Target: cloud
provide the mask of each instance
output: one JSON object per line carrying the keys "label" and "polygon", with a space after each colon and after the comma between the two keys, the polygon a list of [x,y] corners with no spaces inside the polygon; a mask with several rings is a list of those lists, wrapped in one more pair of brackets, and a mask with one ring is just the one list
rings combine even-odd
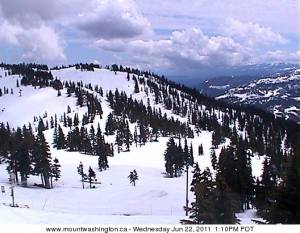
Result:
{"label": "cloud", "polygon": [[57,63],[64,62],[66,59],[64,52],[63,44],[61,40],[58,35],[52,28],[45,25],[40,25],[42,26],[36,28],[32,28],[28,30],[26,30],[19,34],[17,36],[19,44],[22,46],[24,52],[23,57],[27,60],[38,62]]}
{"label": "cloud", "polygon": [[[2,23],[0,23],[0,43],[6,43],[10,44],[17,45],[19,44],[17,36],[22,30],[21,28],[16,26],[9,23],[5,20],[2,20]],[[1,17],[0,19],[1,21]]]}
{"label": "cloud", "polygon": [[[191,0],[188,5],[185,0],[168,0],[161,1],[125,0],[58,0],[54,1],[44,0],[0,0],[0,43],[13,45],[22,51],[21,58],[28,61],[51,62],[67,61],[63,45],[70,43],[69,49],[73,49],[78,45],[82,51],[87,51],[86,55],[73,58],[73,61],[86,57],[91,60],[97,58],[104,62],[115,59],[121,63],[141,64],[147,68],[156,67],[176,67],[195,68],[221,66],[230,66],[271,60],[290,59],[295,58],[295,53],[288,53],[278,49],[285,48],[292,50],[293,43],[286,45],[288,41],[279,33],[288,32],[294,33],[297,12],[294,7],[296,1],[292,0],[264,1],[254,0],[250,2],[244,1],[230,0],[226,1],[218,0],[213,1],[199,0]],[[97,55],[91,55],[88,50],[91,44],[108,52]],[[267,52],[271,46],[279,50]],[[292,41],[294,37],[289,37]],[[246,13],[244,9],[248,9]]]}
{"label": "cloud", "polygon": [[130,38],[147,34],[151,34],[151,27],[149,21],[141,14],[133,0],[94,0],[90,5],[90,9],[84,12],[80,13],[79,17],[76,18],[74,22],[74,26],[83,31],[87,34],[96,38],[108,39],[123,38]]}
{"label": "cloud", "polygon": [[0,5],[0,11],[3,18],[14,24],[18,24],[24,27],[29,27],[38,26],[41,22],[50,21],[59,16],[63,13],[63,9],[64,9],[62,4],[64,4],[65,0],[54,1],[38,0],[13,0],[15,1],[7,0],[1,0]]}
{"label": "cloud", "polygon": [[0,5],[0,25],[0,42],[2,43],[11,44],[20,48],[23,53],[22,53],[21,57],[23,61],[50,63],[60,63],[66,61],[66,57],[64,53],[64,41],[54,28],[54,27],[51,21],[61,10],[55,1],[45,1],[29,0],[25,1],[19,0],[11,1],[5,0],[1,0]]}
{"label": "cloud", "polygon": [[299,65],[300,55],[300,51],[292,52],[285,51],[281,50],[277,50],[273,51],[270,51],[266,52],[264,56],[263,55],[261,60],[264,60],[270,62],[285,62],[298,63]]}
{"label": "cloud", "polygon": [[233,17],[242,21],[243,22],[255,22],[272,28],[272,29],[281,33],[298,33],[299,29],[299,9],[298,1],[294,0],[253,0],[249,1],[233,0],[215,0],[211,1],[207,0],[188,0],[188,4],[186,0],[153,0],[149,1],[141,0],[136,0],[137,4],[141,8],[143,13],[149,20],[154,28],[164,29],[179,30],[185,29],[193,26],[197,26],[204,30],[209,30],[219,34],[218,28],[216,26],[224,23],[224,19]]}
{"label": "cloud", "polygon": [[22,52],[22,60],[33,62],[48,63],[60,63],[65,61],[66,57],[64,53],[64,49],[62,40],[52,27],[50,27],[44,24],[41,24],[36,27],[24,28],[22,26],[10,23],[4,19],[0,25],[0,43],[6,44],[10,44],[21,48]]}
{"label": "cloud", "polygon": [[250,58],[248,49],[237,43],[230,38],[218,36],[219,37],[209,37],[203,34],[201,30],[197,28],[191,28],[193,29],[178,31],[174,31],[169,39],[155,40],[134,40],[125,42],[121,40],[113,41],[103,40],[99,40],[94,44],[99,48],[110,51],[130,53],[129,57],[133,56],[135,61],[138,58],[144,62],[156,66],[178,67],[179,66],[189,68],[199,68],[202,66],[228,66],[238,65],[249,61]]}
{"label": "cloud", "polygon": [[12,1],[8,0],[1,0],[0,5],[0,41],[3,43],[12,44],[21,48],[23,52],[22,58],[29,60],[48,62],[53,62],[56,58],[58,63],[67,59],[64,53],[64,40],[61,33],[58,35],[57,28],[66,32],[76,29],[85,33],[78,36],[79,38],[88,35],[88,39],[89,43],[96,38],[97,39],[134,38],[144,36],[151,35],[151,26],[147,19],[141,14],[133,0],[92,0],[88,1],[82,0],[59,0],[55,1],[37,0],[16,0]]}
{"label": "cloud", "polygon": [[250,46],[254,46],[258,44],[262,44],[265,45],[269,43],[278,43],[283,44],[288,42],[288,40],[286,39],[278,33],[271,31],[273,30],[269,27],[265,27],[260,25],[256,23],[248,22],[242,22],[238,20],[230,18],[226,21],[224,28],[224,30],[225,34],[237,40]]}

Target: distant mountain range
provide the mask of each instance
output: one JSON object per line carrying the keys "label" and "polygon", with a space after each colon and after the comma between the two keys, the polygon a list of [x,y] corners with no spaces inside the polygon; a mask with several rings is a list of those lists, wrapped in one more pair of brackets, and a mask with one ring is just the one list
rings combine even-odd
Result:
{"label": "distant mountain range", "polygon": [[[268,75],[256,76],[249,75],[233,76],[229,77],[225,76],[215,78],[204,81],[199,86],[200,91],[205,94],[212,96],[230,103],[238,103],[255,106],[274,113],[278,117],[283,117],[283,118],[300,122],[299,112],[300,114],[300,98],[299,89],[300,73],[299,66],[295,65],[290,65],[280,63],[282,64],[265,65],[266,72],[270,72]],[[254,66],[253,70],[257,69]]]}
{"label": "distant mountain range", "polygon": [[300,66],[296,64],[286,63],[274,63],[272,64],[260,64],[239,66],[229,67],[209,67],[203,68],[196,70],[191,70],[187,71],[183,74],[179,75],[180,71],[174,70],[174,73],[169,73],[165,72],[172,80],[183,83],[191,87],[199,87],[199,85],[202,85],[203,81],[210,80],[215,80],[218,82],[223,79],[228,82],[228,78],[234,77],[237,79],[241,79],[241,82],[245,82],[259,78],[266,76],[274,75],[284,73],[288,71],[300,68]]}

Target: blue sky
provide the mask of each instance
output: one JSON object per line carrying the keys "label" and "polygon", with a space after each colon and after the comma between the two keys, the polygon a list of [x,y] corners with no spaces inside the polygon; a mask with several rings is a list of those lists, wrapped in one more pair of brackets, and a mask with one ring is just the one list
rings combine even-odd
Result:
{"label": "blue sky", "polygon": [[219,69],[250,64],[278,62],[287,62],[296,63],[299,59],[299,6],[297,0],[250,0],[246,1],[234,0],[131,0],[58,0],[54,1],[38,0],[0,0],[0,60],[8,63],[27,62],[35,62],[51,64],[67,64],[79,62],[97,62],[104,65],[115,63],[169,73],[176,72],[180,75],[186,72],[215,68]]}

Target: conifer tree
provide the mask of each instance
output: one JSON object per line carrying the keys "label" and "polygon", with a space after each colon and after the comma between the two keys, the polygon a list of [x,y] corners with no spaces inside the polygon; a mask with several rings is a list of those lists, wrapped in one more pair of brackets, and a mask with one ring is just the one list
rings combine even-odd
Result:
{"label": "conifer tree", "polygon": [[134,134],[133,139],[134,143],[135,141],[135,146],[137,147],[138,140],[137,127],[135,126]]}
{"label": "conifer tree", "polygon": [[137,170],[133,170],[128,177],[130,181],[130,182],[134,187],[136,184],[137,179],[138,181],[138,175],[136,171]]}
{"label": "conifer tree", "polygon": [[55,113],[54,122],[54,127],[57,127],[57,115]]}
{"label": "conifer tree", "polygon": [[132,140],[132,135],[129,128],[129,124],[127,120],[125,125],[124,132],[124,142],[126,147],[126,151],[130,151],[130,147]]}
{"label": "conifer tree", "polygon": [[269,223],[298,224],[300,223],[300,144],[298,140],[293,152],[291,155],[288,166],[286,174],[283,178],[282,182],[279,186],[275,195],[275,200],[270,207],[267,213],[266,217]]}
{"label": "conifer tree", "polygon": [[243,205],[242,209],[244,210],[246,209],[250,209],[250,203],[252,199],[254,192],[253,187],[254,189],[254,183],[252,175],[252,171],[250,155],[243,147],[243,146],[239,145],[238,147],[237,145],[237,160],[237,164],[236,165],[239,178],[239,187],[238,191],[241,198],[241,202]]}
{"label": "conifer tree", "polygon": [[215,209],[214,200],[214,184],[210,170],[207,167],[202,173],[198,165],[199,164],[195,164],[193,172],[193,179],[191,185],[191,191],[194,192],[195,197],[195,201],[191,203],[191,208],[189,209],[190,217],[194,223],[199,224],[212,224],[216,222],[215,218],[214,207]]}
{"label": "conifer tree", "polygon": [[134,93],[139,93],[140,92],[138,82],[136,78],[134,78],[134,83],[135,81],[134,88]]}
{"label": "conifer tree", "polygon": [[110,145],[106,143],[105,142],[101,132],[100,125],[98,124],[96,137],[95,138],[96,141],[95,146],[95,152],[98,157],[98,166],[100,171],[105,170],[109,167],[107,158],[108,156],[112,156],[112,153]]}
{"label": "conifer tree", "polygon": [[44,136],[43,132],[39,132],[36,138],[33,149],[33,158],[35,166],[33,171],[35,174],[39,174],[41,177],[42,183],[45,188],[51,188],[50,182],[51,166],[51,156],[49,146],[44,137]]}
{"label": "conifer tree", "polygon": [[215,211],[216,211],[215,215],[216,221],[215,223],[220,224],[233,224],[237,223],[237,219],[235,215],[235,212],[236,208],[234,203],[234,199],[231,193],[229,188],[225,182],[224,178],[219,174],[218,173],[216,179],[215,200]]}
{"label": "conifer tree", "polygon": [[211,154],[210,152],[211,159],[211,163],[214,170],[218,169],[217,168],[217,159],[216,154],[214,149],[211,149]]}
{"label": "conifer tree", "polygon": [[167,148],[164,155],[165,159],[165,164],[166,172],[171,178],[174,177],[175,173],[174,165],[176,156],[176,153],[178,153],[177,148],[175,142],[173,138],[170,138],[167,144]]}
{"label": "conifer tree", "polygon": [[58,130],[57,145],[57,149],[65,149],[66,147],[66,141],[65,136],[62,129],[60,125],[58,125]]}
{"label": "conifer tree", "polygon": [[84,172],[84,168],[82,162],[80,162],[77,168],[77,171],[80,176],[81,176],[81,180],[83,189],[85,188],[84,185],[85,179],[86,181],[87,176]]}
{"label": "conifer tree", "polygon": [[79,118],[77,113],[75,113],[73,121],[73,124],[75,127],[79,125]]}
{"label": "conifer tree", "polygon": [[40,117],[38,125],[38,132],[40,133],[46,129],[46,128],[42,119]]}
{"label": "conifer tree", "polygon": [[[105,148],[101,149],[100,147],[97,148],[98,162],[98,166],[100,171],[106,170],[109,166],[108,164],[106,150]],[[102,151],[103,150],[102,154],[100,151]]]}
{"label": "conifer tree", "polygon": [[91,167],[89,167],[88,174],[87,178],[91,189],[92,187],[93,189],[92,184],[92,183],[97,181],[96,177],[96,173],[94,171]]}
{"label": "conifer tree", "polygon": [[53,116],[51,116],[50,121],[50,127],[51,129],[54,128],[54,121]]}
{"label": "conifer tree", "polygon": [[189,150],[189,155],[190,161],[189,159],[190,165],[192,165],[194,164],[194,155],[192,142],[191,142]]}
{"label": "conifer tree", "polygon": [[22,142],[21,140],[20,144],[16,145],[16,149],[18,154],[17,157],[17,163],[18,169],[20,172],[21,181],[21,185],[25,187],[27,186],[27,179],[30,174],[31,174],[32,170],[32,162],[31,153],[33,142],[31,138],[31,133],[24,125],[22,136],[23,134]]}
{"label": "conifer tree", "polygon": [[111,113],[110,113],[107,118],[106,124],[105,127],[105,134],[108,135],[113,135],[115,130],[115,125],[114,127],[115,122],[113,118],[113,114]]}
{"label": "conifer tree", "polygon": [[60,166],[59,161],[56,157],[53,161],[53,163],[51,165],[51,188],[53,188],[53,177],[56,182],[57,182],[60,177],[61,177],[61,173],[60,169],[61,165]]}
{"label": "conifer tree", "polygon": [[139,138],[139,142],[140,146],[142,145],[146,145],[145,144],[147,140],[147,133],[145,125],[141,122],[139,124],[139,133],[140,131]]}
{"label": "conifer tree", "polygon": [[58,132],[57,127],[54,128],[53,137],[53,147],[56,148],[57,148],[58,140]]}
{"label": "conifer tree", "polygon": [[198,152],[199,156],[203,155],[204,154],[203,151],[203,147],[201,143],[198,148]]}

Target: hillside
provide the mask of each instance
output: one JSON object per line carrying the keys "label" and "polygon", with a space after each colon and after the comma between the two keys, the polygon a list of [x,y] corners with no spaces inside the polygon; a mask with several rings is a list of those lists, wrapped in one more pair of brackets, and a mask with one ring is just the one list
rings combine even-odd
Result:
{"label": "hillside", "polygon": [[[253,189],[255,180],[260,179],[263,172],[264,160],[276,167],[277,171],[272,174],[278,180],[282,177],[284,166],[283,156],[292,158],[295,139],[292,134],[296,130],[292,123],[278,121],[268,114],[257,110],[232,107],[201,95],[193,90],[169,81],[154,74],[113,66],[108,69],[80,65],[50,70],[38,67],[2,65],[0,83],[2,94],[0,98],[0,122],[4,122],[0,128],[0,139],[4,142],[1,146],[0,182],[5,188],[7,192],[3,197],[5,204],[10,203],[8,175],[6,169],[8,165],[13,167],[16,176],[23,174],[22,165],[22,160],[18,160],[18,144],[11,146],[10,140],[18,141],[18,132],[22,132],[21,146],[25,141],[25,135],[32,127],[34,142],[38,143],[43,134],[50,147],[51,161],[57,158],[61,167],[61,176],[51,189],[41,188],[41,181],[36,169],[34,145],[27,156],[32,163],[28,165],[27,189],[21,181],[15,188],[16,202],[21,206],[28,206],[28,208],[11,208],[2,204],[0,208],[1,221],[12,223],[23,221],[34,223],[97,223],[176,223],[185,218],[185,164],[180,156],[170,170],[167,165],[165,153],[172,137],[178,147],[188,145],[188,154],[192,153],[194,163],[198,163],[201,171],[209,167],[213,179],[217,178],[221,167],[228,169],[224,159],[228,153],[235,154],[232,170],[241,165],[239,158],[245,158],[245,168],[250,169],[250,189]],[[237,199],[241,202],[237,216],[245,223],[251,223],[251,218],[258,218],[255,213],[254,202],[247,200],[249,196],[241,196]],[[91,190],[87,182],[84,190],[77,169],[81,161],[86,171],[89,166],[95,171],[97,181]],[[129,183],[128,176],[133,169],[137,171],[139,178],[135,187]],[[59,149],[57,129],[62,129],[65,141]],[[189,203],[195,202],[195,194],[189,189]],[[188,179],[192,182],[195,171],[191,165]],[[233,177],[232,173],[224,174],[225,178]],[[256,138],[264,140],[266,144],[262,145]],[[236,193],[240,188],[230,186]],[[250,203],[251,209],[243,208]],[[203,154],[198,148],[203,147]],[[185,149],[180,153],[183,157]],[[25,126],[22,130],[16,128]]]}

